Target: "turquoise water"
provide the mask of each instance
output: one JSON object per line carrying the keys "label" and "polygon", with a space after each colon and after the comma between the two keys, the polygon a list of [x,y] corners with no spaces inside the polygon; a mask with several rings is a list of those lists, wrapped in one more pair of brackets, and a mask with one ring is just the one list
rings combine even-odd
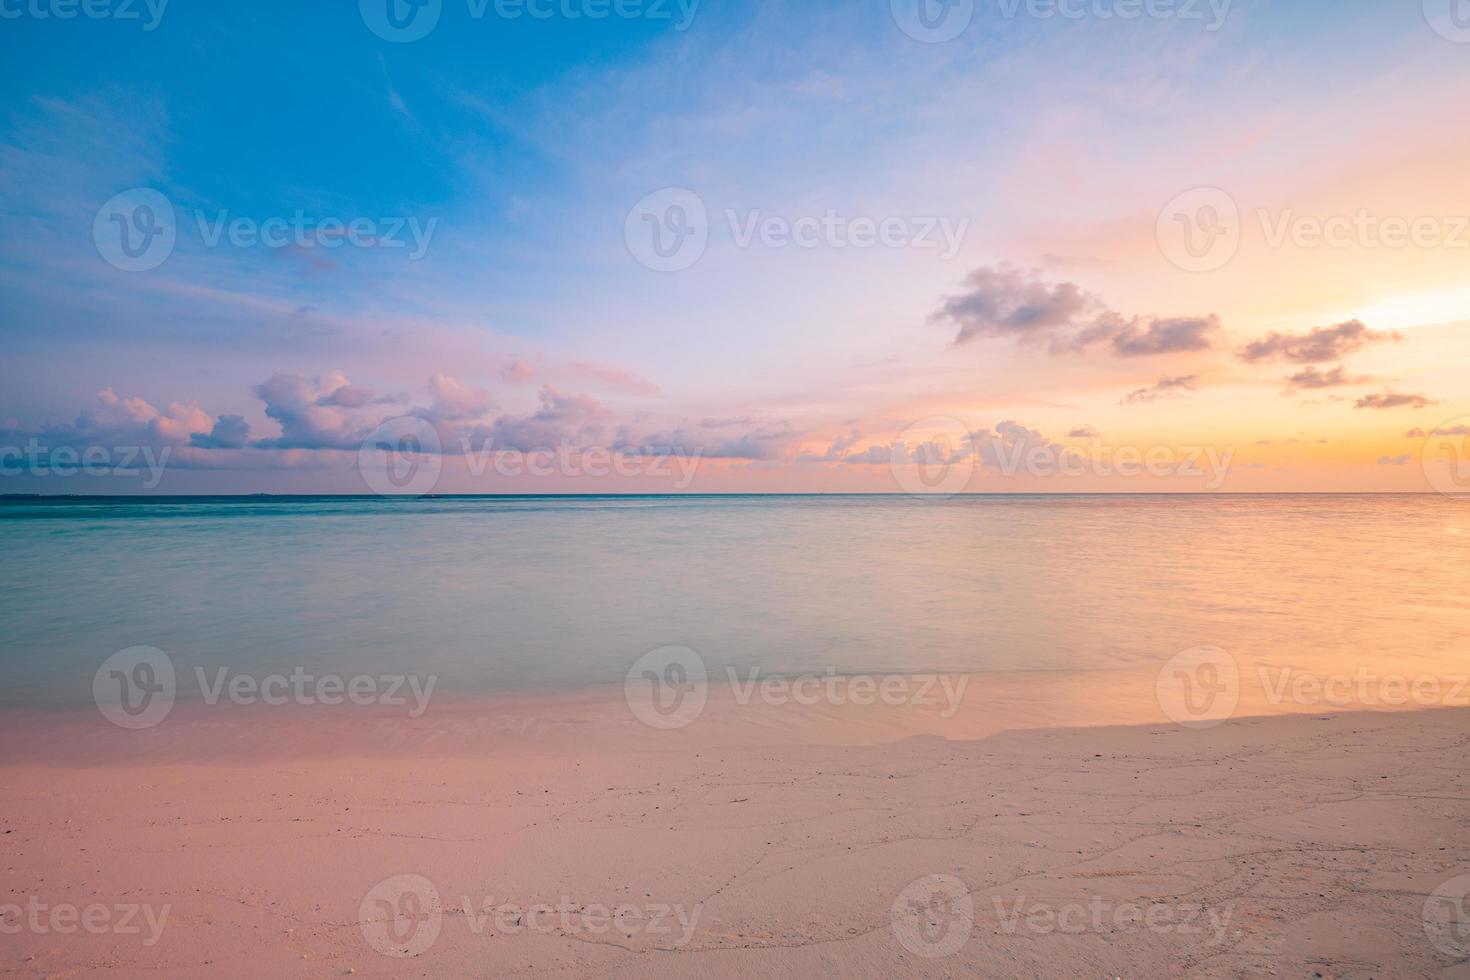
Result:
{"label": "turquoise water", "polygon": [[759,666],[766,674],[1120,670],[1161,663],[1180,649],[1209,643],[1248,660],[1329,664],[1347,659],[1403,669],[1470,668],[1470,507],[1436,496],[969,496],[946,501],[874,496],[729,497],[315,498],[0,500],[0,622],[4,625],[0,691],[4,704],[87,705],[96,667],[113,652],[138,644],[159,647],[187,673],[194,666],[347,673],[435,673],[441,691],[524,692],[618,684],[639,655],[669,643],[694,647],[714,670]]}

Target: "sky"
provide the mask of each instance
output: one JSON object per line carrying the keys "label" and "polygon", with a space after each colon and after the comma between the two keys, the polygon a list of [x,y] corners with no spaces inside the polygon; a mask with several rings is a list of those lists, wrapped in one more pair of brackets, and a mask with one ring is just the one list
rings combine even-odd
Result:
{"label": "sky", "polygon": [[1470,491],[1470,125],[1470,15],[1457,0],[1268,3],[1248,0],[380,0],[222,4],[185,0],[0,0],[0,493],[1316,491]]}

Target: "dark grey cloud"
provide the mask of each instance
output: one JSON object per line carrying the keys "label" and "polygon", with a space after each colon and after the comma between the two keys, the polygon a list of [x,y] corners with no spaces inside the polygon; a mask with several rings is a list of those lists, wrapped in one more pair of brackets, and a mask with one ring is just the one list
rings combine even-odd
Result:
{"label": "dark grey cloud", "polygon": [[1020,343],[1043,347],[1055,354],[1080,351],[1098,345],[1109,345],[1118,357],[1138,357],[1212,349],[1221,324],[1215,315],[1174,317],[1124,316],[1110,309],[1102,299],[1070,282],[1052,283],[1012,266],[976,268],[965,280],[966,292],[947,298],[931,319],[957,325],[956,345],[984,338],[1014,339]]}
{"label": "dark grey cloud", "polygon": [[1328,362],[1341,359],[1372,344],[1402,340],[1401,335],[1396,332],[1374,331],[1357,319],[1330,326],[1318,327],[1305,334],[1284,334],[1273,332],[1262,339],[1249,344],[1238,352],[1240,359],[1249,362],[1284,360],[1305,364]]}
{"label": "dark grey cloud", "polygon": [[189,445],[196,448],[211,449],[242,449],[247,445],[251,425],[241,415],[220,415],[216,420],[210,433],[196,432],[190,435]]}
{"label": "dark grey cloud", "polygon": [[1368,376],[1350,375],[1342,364],[1325,372],[1314,366],[1308,367],[1287,378],[1287,383],[1295,388],[1319,389],[1371,383],[1374,379]]}
{"label": "dark grey cloud", "polygon": [[1145,356],[1210,349],[1221,328],[1220,320],[1215,314],[1203,317],[1137,318],[1112,337],[1113,348],[1119,355],[1127,357]]}
{"label": "dark grey cloud", "polygon": [[1438,404],[1438,402],[1422,394],[1402,393],[1390,391],[1369,395],[1357,400],[1354,407],[1358,409],[1376,409],[1383,410],[1403,407],[1422,408]]}

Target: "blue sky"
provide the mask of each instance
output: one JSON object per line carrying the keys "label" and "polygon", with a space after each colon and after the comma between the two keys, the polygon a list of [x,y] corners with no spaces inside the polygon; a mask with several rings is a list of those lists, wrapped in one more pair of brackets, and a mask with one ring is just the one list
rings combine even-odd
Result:
{"label": "blue sky", "polygon": [[[934,314],[974,269],[1016,264],[1049,282],[1074,282],[1126,316],[1222,316],[1231,336],[1319,326],[1386,303],[1380,294],[1328,302],[1337,283],[1365,281],[1345,264],[1302,266],[1290,284],[1242,295],[1271,255],[1203,279],[1169,267],[1146,236],[1161,205],[1181,190],[1210,184],[1281,208],[1331,184],[1337,208],[1394,197],[1362,182],[1387,171],[1391,187],[1429,182],[1401,177],[1454,145],[1427,94],[1463,92],[1468,46],[1445,40],[1404,4],[1234,3],[1190,17],[1103,17],[1116,0],[1088,0],[1076,18],[1009,15],[1000,0],[981,2],[968,28],[943,44],[915,41],[884,2],[702,3],[681,31],[674,2],[667,18],[473,18],[466,0],[446,0],[434,31],[413,43],[389,43],[369,29],[356,3],[222,5],[170,0],[153,31],[134,20],[36,18],[50,0],[9,0],[0,28],[0,77],[11,96],[0,119],[0,287],[2,422],[15,437],[73,424],[100,392],[246,419],[254,441],[278,440],[278,419],[256,388],[276,375],[349,378],[384,404],[430,413],[434,375],[486,393],[484,426],[533,418],[558,398],[591,398],[603,444],[686,433],[710,419],[747,420],[701,448],[762,447],[730,462],[725,478],[751,478],[850,436],[879,445],[932,408],[984,427],[1009,418],[1039,426],[1064,407],[1089,425],[1129,391],[1212,365],[1033,362],[1007,346],[957,348]],[[965,232],[953,256],[917,248],[738,247],[726,213],[945,220]],[[211,246],[204,236],[213,221],[288,219],[299,211],[311,218],[431,227],[421,259],[391,248]],[[710,213],[710,247],[695,266],[670,275],[641,267],[623,239],[630,207],[659,188],[693,188]],[[160,191],[178,214],[178,244],[158,269],[126,273],[101,261],[91,232],[99,207],[135,187]],[[1449,254],[1379,272],[1423,297],[1450,290]],[[245,472],[289,465],[261,450],[200,463],[222,487]],[[1113,430],[1143,441],[1152,427],[1137,413]],[[1456,212],[1457,200],[1409,201],[1384,206]],[[1455,320],[1436,297],[1425,327]],[[1340,431],[1360,421],[1351,417],[1311,423]],[[1217,437],[1202,407],[1196,438]],[[358,434],[372,417],[335,420]],[[1221,361],[1222,382],[1248,387]]]}

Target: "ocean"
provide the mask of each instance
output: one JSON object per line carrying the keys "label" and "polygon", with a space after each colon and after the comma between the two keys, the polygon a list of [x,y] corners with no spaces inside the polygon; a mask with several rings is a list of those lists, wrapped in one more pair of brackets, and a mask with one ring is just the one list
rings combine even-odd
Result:
{"label": "ocean", "polygon": [[[1074,496],[1038,495],[922,499],[904,496],[647,496],[505,497],[7,498],[0,501],[1,704],[73,708],[91,703],[97,666],[117,651],[141,645],[164,650],[187,678],[193,669],[434,674],[441,693],[470,695],[575,691],[622,684],[632,664],[649,651],[674,644],[697,651],[714,676],[946,674],[1066,676],[1086,687],[1088,679],[1155,669],[1183,650],[1204,646],[1228,651],[1244,667],[1442,677],[1470,671],[1470,511],[1463,502],[1429,495]],[[180,681],[179,698],[199,697],[196,684]]]}

